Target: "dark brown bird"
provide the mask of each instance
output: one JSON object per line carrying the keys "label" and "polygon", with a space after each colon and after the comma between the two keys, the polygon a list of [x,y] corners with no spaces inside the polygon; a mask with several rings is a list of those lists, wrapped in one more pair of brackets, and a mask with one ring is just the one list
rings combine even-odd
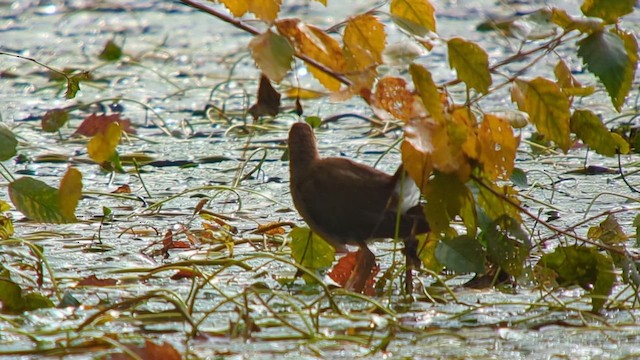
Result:
{"label": "dark brown bird", "polygon": [[[346,284],[346,288],[361,293],[375,264],[375,257],[366,244],[370,239],[393,238],[397,235],[401,238],[413,238],[413,235],[428,232],[430,228],[424,217],[422,206],[418,204],[419,194],[417,186],[401,167],[393,176],[368,166],[343,158],[320,158],[316,144],[316,139],[310,126],[305,123],[295,123],[290,130],[288,140],[290,168],[290,190],[296,208],[311,230],[331,244],[338,250],[344,249],[346,245],[358,245],[361,250],[357,259],[356,267]],[[405,241],[405,251],[408,257],[408,262],[415,263],[415,241]],[[399,227],[395,228],[400,210]]]}

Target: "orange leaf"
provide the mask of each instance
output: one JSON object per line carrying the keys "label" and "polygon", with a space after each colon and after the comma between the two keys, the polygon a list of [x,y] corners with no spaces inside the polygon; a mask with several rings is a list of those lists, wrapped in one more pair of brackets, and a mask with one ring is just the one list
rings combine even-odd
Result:
{"label": "orange leaf", "polygon": [[[145,346],[139,346],[129,345],[126,347],[140,358],[144,360],[154,360],[158,359],[169,360],[183,360],[180,354],[173,346],[166,342],[161,345],[156,344],[149,340],[145,340]],[[108,358],[111,360],[129,360],[132,358],[127,354],[121,353],[119,354],[113,354]]]}
{"label": "orange leaf", "polygon": [[[283,19],[275,22],[279,33],[287,38],[294,46],[297,52],[315,60],[333,71],[339,73],[343,73],[345,68],[345,63],[341,48],[338,42],[319,28],[314,26],[305,24],[297,19]],[[307,64],[310,72],[324,86],[329,90],[336,91],[340,89],[341,83],[337,80],[317,67]]]}
{"label": "orange leaf", "polygon": [[[328,274],[328,276],[343,287],[345,286],[349,278],[352,274],[356,266],[358,255],[361,250],[348,253],[340,259]],[[380,267],[377,263],[372,270],[367,280],[363,293],[370,296],[375,295],[375,290],[373,287],[375,283],[375,276],[379,273]]]}
{"label": "orange leaf", "polygon": [[385,47],[386,35],[384,29],[384,25],[374,16],[370,14],[363,14],[349,20],[346,25],[343,37],[345,58],[348,71],[355,72],[366,70],[372,67],[375,69],[376,66],[382,63],[382,53]]}
{"label": "orange leaf", "polygon": [[480,163],[482,163],[484,171],[490,179],[494,181],[500,178],[507,180],[510,176],[513,170],[518,140],[513,134],[513,130],[507,121],[496,116],[487,114],[479,128],[480,154]]}
{"label": "orange leaf", "polygon": [[398,119],[409,120],[412,116],[413,112],[414,98],[412,93],[407,89],[406,82],[404,79],[397,77],[384,77],[377,83],[373,101],[374,105],[383,109]]}

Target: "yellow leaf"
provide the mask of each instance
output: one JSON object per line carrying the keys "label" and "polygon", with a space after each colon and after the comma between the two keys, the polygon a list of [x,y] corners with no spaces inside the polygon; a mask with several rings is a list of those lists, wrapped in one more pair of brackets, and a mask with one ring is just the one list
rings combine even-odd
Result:
{"label": "yellow leaf", "polygon": [[521,203],[517,198],[517,193],[511,186],[507,185],[500,187],[494,183],[487,181],[483,182],[493,190],[493,192],[481,185],[477,186],[479,190],[477,197],[477,202],[491,220],[495,220],[505,215],[509,216],[519,222],[523,222],[519,211],[513,204],[519,205]]}
{"label": "yellow leaf", "polygon": [[250,41],[249,46],[253,57],[258,67],[269,79],[278,83],[280,82],[291,68],[291,63],[293,59],[294,49],[286,38],[274,33],[270,29],[264,33],[256,36]]}
{"label": "yellow leaf", "polygon": [[[294,47],[298,53],[303,54],[325,66],[336,73],[344,73],[345,63],[341,46],[336,40],[317,27],[305,24],[297,19],[283,19],[275,22],[279,33],[287,38]],[[330,90],[336,91],[340,89],[341,83],[337,80],[320,69],[310,64],[307,64],[312,75],[318,79],[323,86]]]}
{"label": "yellow leaf", "polygon": [[390,11],[393,21],[400,26],[411,33],[419,36],[423,36],[429,31],[436,32],[435,9],[431,3],[427,0],[392,0],[390,6]]}
{"label": "yellow leaf", "polygon": [[114,154],[121,135],[121,126],[116,122],[111,122],[104,132],[97,133],[89,142],[87,146],[88,153],[91,159],[98,163],[102,163],[110,159]]}
{"label": "yellow leaf", "polygon": [[418,256],[426,269],[439,273],[443,269],[443,265],[439,263],[436,257],[435,252],[438,245],[439,241],[436,236],[433,236],[433,234],[423,234],[421,235],[417,235],[416,237],[418,241]]}
{"label": "yellow leaf", "polygon": [[513,170],[516,152],[518,145],[518,140],[513,134],[512,128],[507,121],[495,116],[487,114],[479,128],[480,158],[480,162],[483,166],[484,171],[490,180],[494,181],[500,178],[508,180]]}
{"label": "yellow leaf", "polygon": [[398,119],[408,120],[412,117],[414,97],[412,93],[407,89],[405,80],[398,77],[388,77],[381,78],[377,83],[373,101],[374,105],[383,109]]}
{"label": "yellow leaf", "polygon": [[554,68],[554,73],[558,81],[557,80],[558,85],[562,88],[563,93],[564,93],[568,96],[587,96],[592,94],[595,90],[594,86],[585,87],[574,77],[566,63],[561,59]]}
{"label": "yellow leaf", "polygon": [[570,115],[569,108],[570,104],[566,96],[560,89],[558,85],[551,81],[544,78],[539,77],[529,81],[517,79],[512,92],[512,97],[518,104],[519,109],[529,114],[531,122],[535,125],[538,131],[549,139],[553,141],[566,153],[571,145],[569,122]]}
{"label": "yellow leaf", "polygon": [[617,134],[610,132],[597,115],[591,111],[585,109],[583,110],[576,110],[571,117],[570,124],[571,130],[587,145],[593,149],[599,154],[607,156],[615,156],[617,151],[624,155],[629,152],[629,144],[621,137]]}
{"label": "yellow leaf", "polygon": [[75,168],[69,168],[63,178],[60,184],[60,188],[58,194],[58,200],[60,211],[63,217],[63,218],[70,219],[71,222],[76,221],[75,210],[82,194],[82,174]]}
{"label": "yellow leaf", "polygon": [[566,31],[576,30],[583,33],[591,33],[604,30],[604,22],[599,19],[591,17],[585,18],[574,17],[568,14],[565,9],[557,8],[553,8],[551,14],[551,21]]}
{"label": "yellow leaf", "polygon": [[382,63],[382,53],[385,47],[386,36],[383,24],[374,16],[370,14],[363,14],[349,20],[346,25],[343,37],[345,59],[347,64],[347,70],[351,72],[356,72],[366,70],[372,67],[375,69],[376,66]]}
{"label": "yellow leaf", "polygon": [[423,66],[412,62],[409,69],[415,87],[425,107],[433,118],[440,122],[444,121],[444,108],[440,98],[440,94],[430,72]]}
{"label": "yellow leaf", "polygon": [[287,89],[287,90],[283,92],[286,98],[297,98],[305,100],[317,99],[328,95],[325,93],[313,90],[296,87],[292,87]]}
{"label": "yellow leaf", "polygon": [[492,83],[488,60],[488,54],[478,45],[458,37],[455,37],[447,42],[449,63],[451,68],[456,70],[459,79],[463,81],[470,88],[475,89],[481,93],[487,94],[489,87]]}
{"label": "yellow leaf", "polygon": [[585,0],[581,7],[582,12],[588,16],[603,18],[608,23],[614,23],[618,21],[620,17],[633,12],[634,6],[636,4],[636,0]]}
{"label": "yellow leaf", "polygon": [[235,17],[240,17],[244,15],[248,11],[249,7],[249,2],[252,0],[219,0]]}
{"label": "yellow leaf", "polygon": [[422,145],[418,144],[422,139],[418,137],[410,140],[407,139],[407,132],[405,129],[405,139],[401,145],[402,161],[404,168],[420,189],[424,188],[432,172],[433,168],[430,153],[423,151],[423,147],[430,146],[426,144]]}

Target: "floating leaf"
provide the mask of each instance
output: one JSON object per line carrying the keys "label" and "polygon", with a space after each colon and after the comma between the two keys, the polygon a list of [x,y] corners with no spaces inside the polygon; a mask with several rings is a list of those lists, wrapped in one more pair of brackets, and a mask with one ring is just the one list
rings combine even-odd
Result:
{"label": "floating leaf", "polygon": [[633,12],[634,6],[636,4],[636,0],[585,0],[581,7],[582,12],[587,16],[603,18],[607,23],[614,23],[618,21],[620,17]]}
{"label": "floating leaf", "polygon": [[[289,235],[291,239],[291,253],[292,257],[296,263],[312,271],[324,270],[330,267],[335,258],[335,249],[323,239],[311,232],[310,228],[304,227],[297,227],[292,230]],[[307,283],[314,282],[313,278],[303,275],[303,277]]]}
{"label": "floating leaf", "polygon": [[[592,34],[578,42],[579,48],[577,53],[583,60],[589,71],[596,75],[604,85],[616,110],[620,111],[626,97],[630,91],[635,72],[637,60],[637,43],[635,46],[635,51],[634,56],[627,52],[627,46],[634,47],[630,44],[626,45],[622,38],[615,33],[601,31]],[[632,61],[635,56],[636,61]]]}
{"label": "floating leaf", "polygon": [[596,249],[583,246],[575,246],[559,247],[552,253],[543,255],[539,261],[538,265],[556,272],[558,276],[557,281],[562,286],[578,285],[590,292],[592,299],[592,312],[598,312],[604,305],[613,288],[616,278],[613,262],[609,256],[599,253]]}
{"label": "floating leaf", "polygon": [[539,77],[529,81],[519,79],[515,81],[515,85],[512,89],[512,98],[517,102],[519,109],[529,114],[531,121],[536,127],[538,131],[554,142],[565,152],[567,152],[572,143],[569,135],[570,131],[569,121],[570,117],[569,107],[570,105],[566,95],[564,95],[556,83],[544,78]]}
{"label": "floating leaf", "polygon": [[271,80],[279,83],[291,68],[291,63],[293,59],[294,49],[286,38],[274,33],[270,29],[264,33],[256,36],[250,41],[249,46],[253,57],[259,69]]}
{"label": "floating leaf", "polygon": [[486,94],[492,82],[489,70],[488,55],[485,50],[476,44],[458,37],[455,37],[447,42],[448,48],[448,56],[450,67],[456,70],[459,79],[465,82],[468,87],[475,89],[481,93]]}
{"label": "floating leaf", "polygon": [[14,181],[9,184],[9,196],[16,209],[32,220],[47,223],[69,223],[77,221],[75,216],[68,216],[62,213],[60,207],[59,193],[58,190],[38,180],[28,177],[24,177]]}
{"label": "floating leaf", "polygon": [[444,121],[444,107],[440,99],[440,94],[432,77],[431,72],[423,66],[415,63],[412,63],[409,68],[410,73],[415,87],[425,107],[429,112],[430,115],[439,122]]}
{"label": "floating leaf", "polygon": [[[329,69],[338,73],[343,73],[345,68],[345,63],[341,46],[336,40],[319,28],[311,25],[306,24],[297,19],[284,19],[276,21],[277,30],[281,35],[285,36],[298,52],[310,58],[315,60]],[[324,86],[329,90],[336,91],[340,89],[341,83],[332,76],[311,64],[307,64],[311,73]]]}
{"label": "floating leaf", "polygon": [[136,130],[133,128],[130,119],[122,118],[120,114],[113,114],[109,115],[103,114],[91,114],[84,119],[73,135],[82,135],[90,137],[94,136],[99,133],[104,133],[110,124],[114,122],[118,123],[122,129],[124,131],[130,134],[135,134]]}
{"label": "floating leaf", "polygon": [[480,274],[485,272],[485,253],[481,246],[475,238],[466,235],[462,235],[448,240],[443,240],[438,243],[436,250],[436,259],[448,269],[458,273],[473,273]]}
{"label": "floating leaf", "polygon": [[109,40],[105,45],[102,51],[99,55],[99,59],[107,61],[114,61],[119,60],[122,56],[123,52],[121,47],[116,44],[113,40]]}
{"label": "floating leaf", "polygon": [[96,134],[89,142],[87,146],[89,157],[99,164],[111,159],[115,155],[117,146],[121,136],[121,128],[118,122],[111,122],[105,130]]}
{"label": "floating leaf", "polygon": [[15,136],[11,130],[5,125],[0,123],[0,161],[4,161],[11,158],[17,154],[17,146],[18,142]]}
{"label": "floating leaf", "polygon": [[435,9],[431,3],[427,0],[392,0],[390,4],[390,12],[392,16],[392,20],[399,26],[410,33],[415,35],[422,36],[426,35],[429,31],[436,32]]}
{"label": "floating leaf", "polygon": [[44,132],[55,132],[59,130],[69,119],[69,112],[64,109],[53,109],[46,112],[42,118],[41,126]]}
{"label": "floating leaf", "polygon": [[61,181],[58,195],[59,199],[60,211],[63,217],[67,219],[74,219],[74,222],[77,221],[75,215],[75,211],[82,194],[82,174],[75,168],[69,168]]}
{"label": "floating leaf", "polygon": [[0,303],[2,303],[2,313],[17,313],[22,311],[24,305],[20,287],[12,281],[7,279],[0,279]]}
{"label": "floating leaf", "polygon": [[363,14],[349,19],[345,28],[343,38],[345,58],[348,71],[355,72],[367,70],[382,63],[382,53],[385,47],[386,35],[384,29],[384,25],[374,16],[370,14]]}
{"label": "floating leaf", "polygon": [[513,135],[513,131],[508,122],[498,117],[488,114],[486,114],[482,123],[479,129],[478,137],[481,150],[479,159],[483,167],[484,173],[492,180],[496,180],[500,178],[507,180],[510,176],[514,166],[516,152],[518,145],[518,139]]}
{"label": "floating leaf", "polygon": [[576,110],[571,117],[571,130],[587,145],[593,149],[598,153],[607,156],[613,156],[617,153],[625,154],[629,152],[629,144],[618,134],[610,132],[602,122],[600,118],[590,110],[585,109],[583,110]]}

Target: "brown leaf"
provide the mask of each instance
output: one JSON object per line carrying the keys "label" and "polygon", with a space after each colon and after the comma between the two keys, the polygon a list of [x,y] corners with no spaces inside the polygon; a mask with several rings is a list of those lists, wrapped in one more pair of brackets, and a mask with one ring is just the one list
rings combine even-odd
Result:
{"label": "brown leaf", "polygon": [[127,184],[123,184],[125,185],[122,185],[115,190],[110,193],[119,194],[131,194],[131,191],[132,193],[130,186]]}
{"label": "brown leaf", "polygon": [[384,77],[377,83],[373,101],[374,105],[383,109],[399,119],[408,120],[412,117],[414,98],[412,93],[407,89],[407,85],[404,79],[397,77]]}
{"label": "brown leaf", "polygon": [[[328,276],[343,287],[344,287],[355,269],[357,260],[360,250],[354,252],[350,252],[346,255],[342,257],[328,274]],[[375,283],[375,277],[378,273],[380,269],[380,265],[376,264],[368,278],[363,293],[370,296],[375,295],[375,291],[374,287]]]}
{"label": "brown leaf", "polygon": [[117,122],[120,126],[122,130],[130,134],[135,134],[136,130],[132,126],[130,120],[121,118],[120,114],[113,114],[109,115],[101,114],[102,115],[92,114],[85,118],[73,135],[82,135],[92,137],[99,133],[104,133],[109,125],[113,122]]}
{"label": "brown leaf", "polygon": [[257,103],[251,106],[249,112],[253,117],[255,121],[261,116],[267,115],[271,116],[275,116],[279,113],[281,96],[272,86],[269,79],[262,73],[257,98]]}
{"label": "brown leaf", "polygon": [[[144,346],[140,346],[128,345],[127,348],[143,360],[155,360],[159,359],[166,360],[182,360],[180,353],[169,343],[165,342],[161,345],[156,344],[149,340],[146,340]],[[128,355],[123,353],[113,354],[109,357],[112,360],[129,360],[132,358]]]}
{"label": "brown leaf", "polygon": [[77,286],[98,286],[96,287],[112,286],[116,285],[118,281],[115,279],[98,279],[95,275],[91,275],[81,280],[77,283]]}

